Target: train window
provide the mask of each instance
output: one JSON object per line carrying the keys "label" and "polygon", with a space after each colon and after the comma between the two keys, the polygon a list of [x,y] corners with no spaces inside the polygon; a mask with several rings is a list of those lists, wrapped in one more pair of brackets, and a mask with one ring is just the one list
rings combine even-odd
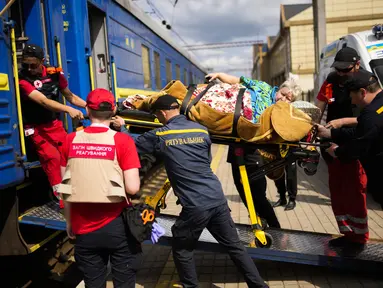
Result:
{"label": "train window", "polygon": [[189,83],[191,84],[195,84],[195,82],[193,80],[192,73],[193,72],[189,71]]}
{"label": "train window", "polygon": [[155,70],[156,84],[156,89],[160,90],[162,88],[161,85],[161,80],[160,63],[160,57],[159,53],[155,52],[154,53]]}
{"label": "train window", "polygon": [[151,86],[151,80],[150,65],[149,48],[143,45],[142,46],[142,62],[143,66],[144,82],[144,88],[150,88]]}
{"label": "train window", "polygon": [[183,75],[184,77],[183,82],[184,80],[184,85],[187,85],[187,71],[188,70],[184,69],[184,75]]}
{"label": "train window", "polygon": [[172,79],[172,73],[171,62],[168,58],[166,61],[166,80],[168,84]]}
{"label": "train window", "polygon": [[181,80],[180,73],[180,68],[179,64],[176,64],[176,80]]}

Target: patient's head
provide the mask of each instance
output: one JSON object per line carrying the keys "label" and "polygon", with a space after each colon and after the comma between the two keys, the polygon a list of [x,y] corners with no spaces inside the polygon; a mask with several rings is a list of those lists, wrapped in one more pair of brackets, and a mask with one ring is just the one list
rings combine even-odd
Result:
{"label": "patient's head", "polygon": [[162,124],[166,124],[170,119],[180,114],[179,109],[179,105],[176,98],[172,96],[167,94],[168,95],[161,96],[152,104],[151,109],[153,114],[155,114],[158,119]]}
{"label": "patient's head", "polygon": [[276,92],[275,100],[276,102],[281,101],[287,102],[290,103],[296,101],[301,95],[302,91],[301,87],[297,84],[295,79],[291,77],[285,81],[280,87],[277,93]]}

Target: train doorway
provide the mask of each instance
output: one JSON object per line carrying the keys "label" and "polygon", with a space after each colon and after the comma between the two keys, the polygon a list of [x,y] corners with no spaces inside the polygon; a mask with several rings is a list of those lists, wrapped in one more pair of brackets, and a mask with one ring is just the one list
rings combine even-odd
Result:
{"label": "train doorway", "polygon": [[106,18],[105,13],[98,9],[89,3],[88,8],[89,26],[90,34],[92,62],[94,79],[94,88],[103,88],[111,91],[111,82],[109,64],[108,48],[107,41],[107,37]]}

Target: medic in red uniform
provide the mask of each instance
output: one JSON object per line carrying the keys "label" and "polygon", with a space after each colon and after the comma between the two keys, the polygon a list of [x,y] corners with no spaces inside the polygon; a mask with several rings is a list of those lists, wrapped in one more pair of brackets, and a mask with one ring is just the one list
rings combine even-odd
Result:
{"label": "medic in red uniform", "polygon": [[[31,44],[27,44],[23,51],[22,68],[19,74],[19,83],[21,96],[22,110],[25,134],[32,142],[37,152],[42,167],[47,176],[55,196],[58,197],[56,192],[58,185],[61,181],[60,168],[60,156],[59,147],[64,141],[67,134],[59,117],[60,112],[68,113],[73,119],[84,119],[83,114],[80,110],[64,105],[59,102],[59,91],[72,104],[76,106],[85,108],[86,102],[71,92],[68,87],[68,83],[61,69],[62,68],[50,67],[44,66],[44,52],[42,48]],[[59,207],[63,207],[62,200]]]}
{"label": "medic in red uniform", "polygon": [[[326,151],[322,150],[322,155],[328,167],[329,181],[332,208],[340,231],[345,236],[329,241],[332,246],[344,246],[349,244],[366,243],[369,237],[366,201],[366,188],[367,180],[366,175],[359,161],[353,160],[346,163],[331,157]],[[343,126],[356,126],[357,122],[358,111],[352,104],[347,90],[345,89],[344,84],[350,74],[360,69],[360,57],[354,49],[346,47],[337,52],[333,66],[336,71],[329,74],[322,86],[317,97],[318,103],[317,105],[323,112],[327,104],[328,110],[326,122],[326,128],[339,128]]]}

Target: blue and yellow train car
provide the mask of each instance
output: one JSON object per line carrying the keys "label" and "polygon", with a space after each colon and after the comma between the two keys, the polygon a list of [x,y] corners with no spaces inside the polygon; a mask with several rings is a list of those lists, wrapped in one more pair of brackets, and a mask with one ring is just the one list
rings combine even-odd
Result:
{"label": "blue and yellow train car", "polygon": [[[50,201],[49,186],[39,164],[37,157],[24,134],[22,110],[20,104],[21,98],[18,86],[18,71],[20,63],[21,51],[26,43],[36,44],[44,48],[46,64],[62,67],[69,84],[70,90],[84,99],[93,88],[104,88],[112,91],[117,98],[131,93],[161,90],[171,79],[180,79],[185,85],[203,82],[205,71],[189,54],[176,44],[164,28],[157,24],[133,5],[131,1],[121,0],[0,0],[0,53],[1,57],[0,66],[0,255],[28,255],[61,233],[54,224],[54,215],[35,215],[31,219],[26,216],[30,209],[45,205]],[[72,132],[75,128],[70,118],[62,115],[67,132]]]}

